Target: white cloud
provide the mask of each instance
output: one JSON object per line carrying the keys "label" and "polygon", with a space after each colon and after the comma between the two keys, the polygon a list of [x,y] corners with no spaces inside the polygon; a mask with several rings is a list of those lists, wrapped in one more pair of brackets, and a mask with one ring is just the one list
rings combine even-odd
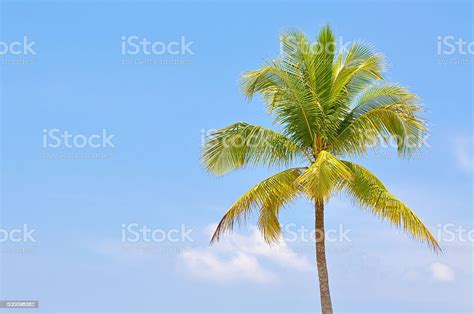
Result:
{"label": "white cloud", "polygon": [[469,173],[473,171],[474,167],[473,146],[473,139],[468,137],[464,137],[455,139],[455,147],[454,151],[457,162],[459,167],[463,170]]}
{"label": "white cloud", "polygon": [[454,281],[454,271],[447,265],[439,262],[435,262],[430,265],[430,270],[433,277],[436,281],[445,282],[450,282]]}
{"label": "white cloud", "polygon": [[[202,249],[195,249],[184,252],[181,256],[183,262],[188,273],[195,277],[220,282],[251,281],[259,283],[267,283],[276,281],[278,276],[268,268],[268,263],[275,264],[285,268],[303,272],[312,270],[312,267],[305,257],[298,255],[289,248],[287,244],[283,240],[278,244],[270,246],[264,242],[259,232],[256,228],[252,228],[249,235],[244,235],[237,233],[228,236],[222,239],[211,247]],[[205,232],[210,235],[215,228],[215,224],[207,227]]]}
{"label": "white cloud", "polygon": [[223,257],[206,250],[202,250],[200,251],[191,251],[183,253],[183,258],[189,271],[193,276],[211,280],[214,281],[225,282],[239,280],[247,280],[262,283],[273,282],[276,278],[272,273],[264,269],[256,257],[240,252],[238,252],[233,256],[227,259]]}

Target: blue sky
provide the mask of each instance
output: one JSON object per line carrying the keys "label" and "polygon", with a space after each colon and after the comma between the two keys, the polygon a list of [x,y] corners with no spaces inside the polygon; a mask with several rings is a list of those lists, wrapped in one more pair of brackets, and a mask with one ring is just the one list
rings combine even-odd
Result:
{"label": "blue sky", "polygon": [[[363,38],[385,54],[388,61],[387,80],[407,86],[422,98],[432,133],[421,155],[411,160],[398,160],[393,149],[374,153],[358,161],[381,177],[389,188],[412,208],[434,232],[447,225],[472,230],[472,130],[472,53],[438,54],[438,35],[473,42],[472,2],[464,1],[315,2],[265,1],[243,2],[73,1],[1,1],[1,42],[31,40],[36,54],[21,55],[3,54],[2,58],[1,105],[2,179],[1,230],[12,230],[25,224],[34,231],[35,242],[1,242],[1,248],[29,250],[22,253],[5,252],[1,254],[0,299],[39,299],[42,312],[278,312],[313,311],[320,308],[311,243],[288,243],[272,250],[261,243],[251,223],[217,246],[208,249],[209,230],[238,196],[273,171],[266,169],[247,169],[219,178],[205,173],[199,162],[201,140],[206,131],[239,121],[272,126],[260,100],[246,101],[239,89],[238,76],[244,71],[256,68],[279,53],[278,33],[295,26],[314,38],[320,26],[328,22],[344,43]],[[446,251],[438,255],[357,207],[345,198],[335,198],[327,207],[327,228],[349,228],[351,241],[331,244],[328,262],[334,307],[339,312],[473,312],[473,243],[456,237],[454,241],[442,244]],[[135,36],[165,43],[186,39],[193,54],[122,55],[121,36]],[[43,129],[66,131],[74,135],[112,134],[114,147],[92,148],[43,147]],[[123,243],[121,225],[134,223],[156,230],[192,229],[192,241]],[[309,228],[313,225],[313,207],[300,200],[281,214],[281,222]],[[49,158],[74,151],[76,158]],[[140,60],[154,61],[159,64],[128,64]],[[99,154],[86,159],[85,153]],[[153,252],[137,252],[151,247]]]}

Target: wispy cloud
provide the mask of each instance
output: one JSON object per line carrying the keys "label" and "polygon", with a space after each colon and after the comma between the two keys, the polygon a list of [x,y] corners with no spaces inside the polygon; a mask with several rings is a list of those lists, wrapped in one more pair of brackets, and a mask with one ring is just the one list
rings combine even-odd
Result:
{"label": "wispy cloud", "polygon": [[[235,233],[230,236],[226,237],[219,242],[208,248],[196,249],[184,252],[181,256],[183,262],[188,273],[194,277],[217,282],[227,282],[250,281],[261,283],[266,283],[275,282],[279,277],[271,270],[271,266],[280,266],[281,268],[290,269],[303,272],[312,270],[312,267],[305,257],[298,255],[290,249],[286,243],[282,239],[279,244],[270,246],[264,242],[259,232],[256,228],[252,228],[250,233],[247,235]],[[206,227],[205,233],[210,234],[214,230],[215,225]]]}
{"label": "wispy cloud", "polygon": [[220,282],[239,281],[243,280],[261,283],[266,283],[275,281],[276,278],[274,274],[264,268],[256,257],[250,255],[239,251],[229,258],[221,256],[209,251],[202,250],[200,251],[196,251],[186,252],[183,257],[191,275],[201,278]]}
{"label": "wispy cloud", "polygon": [[433,279],[437,281],[444,282],[450,282],[454,281],[455,275],[454,276],[454,271],[447,265],[439,262],[435,262],[430,265],[430,269]]}
{"label": "wispy cloud", "polygon": [[454,152],[457,163],[460,168],[464,171],[468,173],[472,173],[474,168],[473,144],[474,142],[472,137],[460,137],[455,139],[454,144]]}

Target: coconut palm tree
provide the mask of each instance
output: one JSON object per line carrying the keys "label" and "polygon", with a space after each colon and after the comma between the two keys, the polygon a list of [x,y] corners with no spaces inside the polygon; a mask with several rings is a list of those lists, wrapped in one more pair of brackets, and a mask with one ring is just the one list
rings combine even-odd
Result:
{"label": "coconut palm tree", "polygon": [[427,131],[424,120],[420,116],[422,109],[417,97],[402,86],[387,83],[383,77],[384,57],[362,42],[354,42],[345,52],[342,48],[336,52],[336,39],[329,26],[323,26],[315,42],[310,42],[302,32],[291,30],[280,36],[280,56],[257,70],[249,71],[242,75],[242,90],[250,100],[256,93],[261,95],[276,126],[281,132],[243,122],[239,122],[215,131],[207,138],[202,157],[205,168],[212,173],[221,175],[248,165],[261,165],[285,169],[255,185],[238,199],[225,214],[216,229],[210,243],[218,241],[223,234],[232,230],[235,223],[246,219],[253,210],[258,212],[258,227],[267,243],[279,242],[281,234],[279,211],[300,195],[308,198],[315,206],[316,255],[322,313],[332,313],[325,249],[324,228],[324,204],[336,193],[345,192],[359,204],[377,216],[404,230],[415,238],[426,243],[436,251],[440,248],[435,238],[414,212],[388,190],[381,180],[363,166],[342,158],[364,155],[370,149],[378,145],[394,143],[400,157],[406,157],[416,153],[420,148]]}

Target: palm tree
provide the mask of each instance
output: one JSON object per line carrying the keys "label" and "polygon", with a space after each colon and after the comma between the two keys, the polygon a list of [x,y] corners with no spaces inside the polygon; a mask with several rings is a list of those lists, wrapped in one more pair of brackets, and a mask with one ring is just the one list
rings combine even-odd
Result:
{"label": "palm tree", "polygon": [[248,165],[261,165],[287,169],[277,173],[254,186],[239,198],[225,214],[216,229],[210,243],[218,241],[223,234],[232,230],[235,223],[246,219],[253,210],[258,211],[258,227],[267,243],[277,242],[282,234],[278,216],[281,209],[299,196],[307,197],[315,205],[316,256],[322,313],[332,313],[325,249],[324,228],[324,204],[336,193],[344,191],[363,207],[382,219],[404,230],[415,238],[426,243],[436,251],[441,250],[435,238],[412,210],[389,191],[381,180],[363,166],[340,158],[364,155],[368,149],[381,144],[395,143],[399,156],[406,157],[418,151],[428,130],[420,115],[422,109],[417,97],[402,86],[387,83],[383,78],[384,58],[362,42],[354,42],[347,51],[335,51],[335,37],[329,26],[323,26],[315,42],[310,42],[303,33],[293,30],[280,36],[281,47],[280,56],[259,69],[242,74],[242,90],[250,100],[254,94],[260,94],[281,133],[264,127],[239,122],[215,131],[209,136],[203,149],[203,164],[209,172],[221,175]]}

